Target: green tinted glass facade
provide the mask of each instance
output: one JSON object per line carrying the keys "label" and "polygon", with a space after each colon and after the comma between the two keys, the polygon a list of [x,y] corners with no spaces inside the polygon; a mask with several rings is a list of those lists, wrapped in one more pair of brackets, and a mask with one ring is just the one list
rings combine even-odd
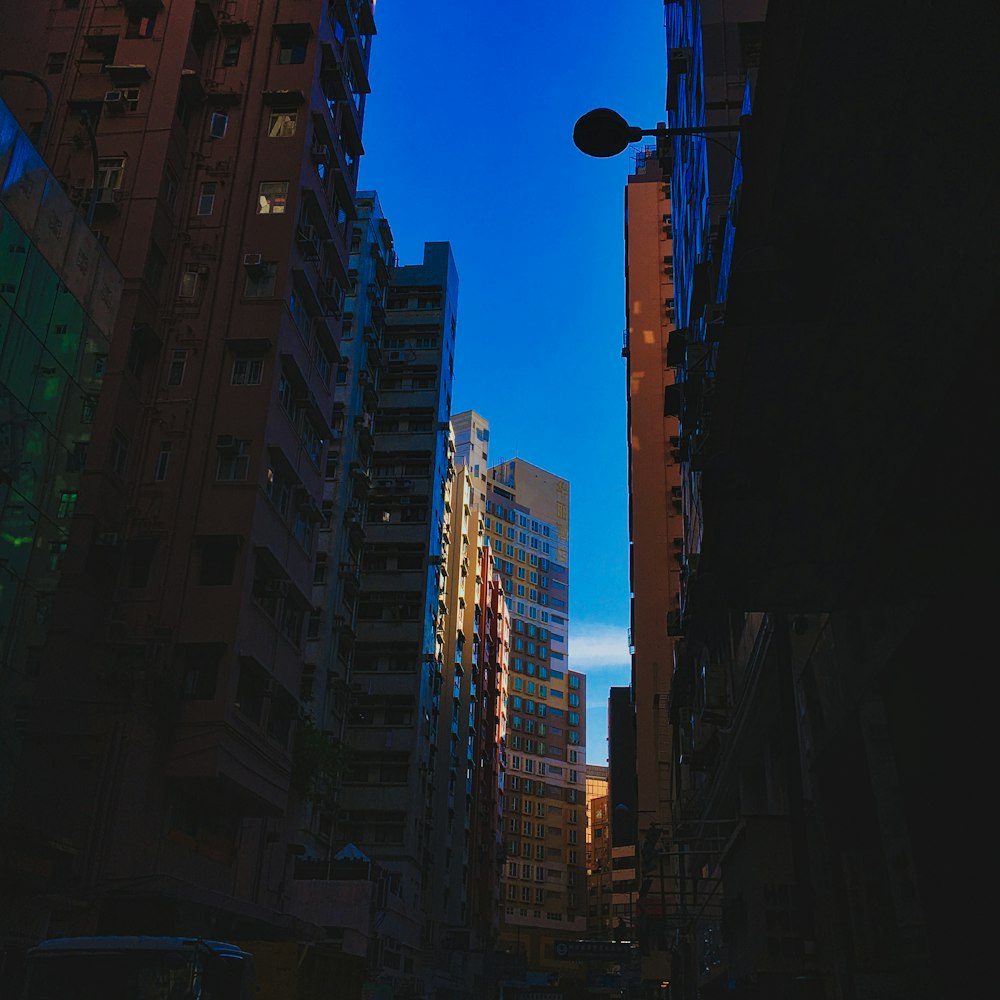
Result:
{"label": "green tinted glass facade", "polygon": [[30,693],[31,660],[44,639],[51,601],[68,548],[69,533],[121,287],[121,277],[4,105],[0,102],[0,806],[4,797],[6,780],[17,751],[17,737]]}

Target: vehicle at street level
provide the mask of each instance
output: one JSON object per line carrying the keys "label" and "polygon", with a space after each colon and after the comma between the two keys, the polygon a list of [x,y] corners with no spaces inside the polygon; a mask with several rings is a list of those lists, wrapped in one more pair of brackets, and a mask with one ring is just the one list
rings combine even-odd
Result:
{"label": "vehicle at street level", "polygon": [[252,956],[235,945],[197,938],[158,936],[99,936],[50,939],[29,951],[23,1000],[198,1000],[252,1000],[255,989]]}

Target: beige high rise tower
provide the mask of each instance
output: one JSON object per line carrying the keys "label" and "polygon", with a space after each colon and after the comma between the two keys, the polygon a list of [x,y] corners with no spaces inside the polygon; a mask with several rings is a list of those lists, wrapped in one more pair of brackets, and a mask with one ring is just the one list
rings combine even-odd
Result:
{"label": "beige high rise tower", "polygon": [[485,529],[492,539],[495,563],[503,578],[511,617],[511,668],[507,702],[508,754],[504,830],[505,839],[504,902],[500,946],[522,955],[529,971],[558,971],[551,957],[555,940],[581,938],[586,929],[585,677],[572,669],[568,657],[569,603],[569,481],[517,458],[497,464],[488,472]]}

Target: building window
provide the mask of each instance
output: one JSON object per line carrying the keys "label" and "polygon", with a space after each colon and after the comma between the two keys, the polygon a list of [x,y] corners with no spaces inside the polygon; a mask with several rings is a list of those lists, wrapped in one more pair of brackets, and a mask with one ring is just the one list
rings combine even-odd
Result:
{"label": "building window", "polygon": [[298,510],[294,519],[293,534],[307,555],[312,553],[312,547],[315,531],[315,525],[311,518],[302,510]]}
{"label": "building window", "polygon": [[236,35],[227,37],[225,41],[222,57],[222,67],[233,67],[238,64],[242,38]]}
{"label": "building window", "polygon": [[67,52],[54,52],[48,54],[46,65],[46,73],[49,75],[58,75],[64,71],[67,56]]}
{"label": "building window", "polygon": [[178,298],[191,299],[196,298],[199,290],[200,278],[204,268],[200,265],[194,265],[190,264],[185,266],[182,272],[178,292]]}
{"label": "building window", "polygon": [[163,481],[166,479],[168,466],[172,447],[172,441],[165,440],[161,442],[159,451],[154,470],[154,481]]}
{"label": "building window", "polygon": [[58,572],[61,570],[67,548],[67,542],[54,542],[49,545],[50,551],[49,567],[52,572]]}
{"label": "building window", "polygon": [[127,21],[125,37],[133,39],[147,39],[152,37],[155,25],[155,15],[149,16],[130,15]]}
{"label": "building window", "polygon": [[320,461],[323,445],[323,439],[309,420],[305,420],[302,426],[301,437],[305,452],[315,467],[318,469],[320,465]]}
{"label": "building window", "polygon": [[122,112],[126,111],[133,112],[138,109],[140,90],[138,87],[121,89],[115,92],[118,96],[117,101],[108,103],[108,110]]}
{"label": "building window", "polygon": [[209,136],[213,139],[222,139],[226,134],[228,126],[228,115],[223,112],[213,112],[210,117],[209,126]]}
{"label": "building window", "polygon": [[289,137],[296,135],[298,111],[291,109],[275,109],[270,112],[267,134],[270,138]]}
{"label": "building window", "polygon": [[101,157],[98,161],[97,187],[106,190],[120,190],[124,171],[125,161],[125,156],[116,156],[114,157]]}
{"label": "building window", "polygon": [[321,346],[315,336],[313,339],[313,356],[317,371],[324,385],[329,386],[332,365],[328,356]]}
{"label": "building window", "polygon": [[181,697],[186,700],[210,700],[215,697],[217,681],[219,654],[216,646],[207,643],[184,645],[182,655],[184,665],[181,688]]}
{"label": "building window", "polygon": [[263,363],[262,359],[252,358],[237,358],[234,362],[231,377],[231,385],[257,385],[261,383]]}
{"label": "building window", "polygon": [[187,350],[174,350],[169,368],[167,384],[171,386],[178,386],[182,384],[186,366]]}
{"label": "building window", "polygon": [[204,182],[201,186],[197,206],[197,216],[209,216],[213,214],[217,187],[217,182]]}
{"label": "building window", "polygon": [[281,470],[277,465],[272,464],[267,471],[266,492],[283,518],[287,516],[293,489],[293,483]]}
{"label": "building window", "polygon": [[57,510],[57,517],[63,519],[72,517],[78,497],[78,493],[74,490],[69,492],[62,492]]}
{"label": "building window", "polygon": [[127,464],[129,445],[129,441],[120,431],[116,430],[113,435],[110,452],[110,466],[113,473],[120,476],[124,474]]}
{"label": "building window", "polygon": [[279,182],[261,182],[259,190],[257,214],[281,214],[285,212],[289,185],[287,181]]}
{"label": "building window", "polygon": [[244,296],[248,298],[259,297],[267,298],[274,296],[277,270],[277,264],[273,262],[264,262],[257,269],[247,275],[244,290]]}
{"label": "building window", "polygon": [[281,39],[279,44],[278,61],[279,65],[304,64],[306,56],[307,40],[301,37],[292,38],[286,37]]}
{"label": "building window", "polygon": [[224,435],[219,437],[217,444],[218,457],[216,477],[218,481],[243,481],[247,479],[249,464],[249,441],[235,438],[229,435]]}

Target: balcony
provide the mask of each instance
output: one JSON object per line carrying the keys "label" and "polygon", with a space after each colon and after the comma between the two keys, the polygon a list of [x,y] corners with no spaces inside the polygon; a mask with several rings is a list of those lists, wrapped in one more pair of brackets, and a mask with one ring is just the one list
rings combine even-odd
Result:
{"label": "balcony", "polygon": [[374,419],[370,413],[364,413],[359,415],[355,419],[355,424],[358,434],[359,443],[363,448],[367,449],[371,448],[374,442]]}
{"label": "balcony", "polygon": [[377,367],[381,367],[384,361],[381,336],[378,330],[373,324],[370,323],[365,325],[364,332],[364,337],[367,347],[368,363]]}
{"label": "balcony", "polygon": [[333,276],[328,276],[321,279],[318,290],[321,303],[326,312],[338,318],[343,317],[345,305],[345,289]]}
{"label": "balcony", "polygon": [[246,816],[280,815],[286,810],[292,765],[290,752],[253,722],[242,715],[234,705],[221,706],[214,702],[188,702],[183,705],[181,721],[174,734],[167,756],[164,772],[168,778],[196,783],[216,795],[236,799]]}
{"label": "balcony", "polygon": [[362,369],[358,374],[358,380],[363,392],[363,401],[366,410],[373,410],[378,406],[379,400],[379,394],[376,385],[376,380],[372,373],[366,369]]}
{"label": "balcony", "polygon": [[360,575],[358,567],[353,563],[344,561],[339,564],[339,574],[341,579],[344,583],[347,590],[357,593],[360,588]]}
{"label": "balcony", "polygon": [[307,223],[300,223],[296,230],[296,243],[302,253],[305,260],[310,261],[319,261],[321,256],[321,233],[314,225]]}
{"label": "balcony", "polygon": [[363,515],[363,511],[360,504],[354,504],[345,511],[344,518],[344,522],[348,532],[350,543],[355,546],[363,542],[365,535]]}
{"label": "balcony", "polygon": [[[352,623],[351,617],[343,615],[333,615],[332,622],[333,631],[346,640],[338,650],[338,656],[343,657],[349,645],[355,641],[357,637],[356,629]],[[336,681],[343,685],[345,683],[342,677],[338,675]]]}

